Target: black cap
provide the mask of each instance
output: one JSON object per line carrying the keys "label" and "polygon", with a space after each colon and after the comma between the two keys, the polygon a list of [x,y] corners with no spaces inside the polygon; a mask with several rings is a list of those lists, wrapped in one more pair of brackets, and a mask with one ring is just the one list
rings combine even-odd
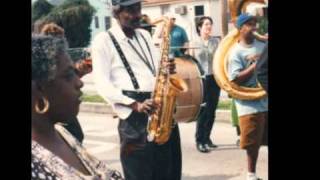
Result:
{"label": "black cap", "polygon": [[122,6],[129,6],[136,3],[141,2],[143,1],[141,0],[112,0],[112,5],[115,6],[119,5]]}

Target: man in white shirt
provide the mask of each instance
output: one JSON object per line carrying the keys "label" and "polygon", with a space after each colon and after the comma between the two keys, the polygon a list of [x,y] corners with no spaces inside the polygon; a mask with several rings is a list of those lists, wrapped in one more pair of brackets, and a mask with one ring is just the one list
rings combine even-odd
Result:
{"label": "man in white shirt", "polygon": [[[109,31],[100,33],[95,37],[92,43],[91,50],[93,62],[93,75],[98,93],[109,103],[120,118],[118,128],[121,146],[120,153],[122,167],[126,180],[181,180],[181,151],[179,131],[177,124],[173,127],[170,139],[164,145],[158,145],[152,142],[147,142],[147,131],[148,113],[154,108],[154,104],[150,97],[155,85],[156,75],[160,59],[158,50],[154,46],[150,35],[146,30],[138,29],[141,16],[141,0],[112,0],[113,15],[117,21]],[[175,70],[175,65],[172,61],[166,64],[172,74]]]}

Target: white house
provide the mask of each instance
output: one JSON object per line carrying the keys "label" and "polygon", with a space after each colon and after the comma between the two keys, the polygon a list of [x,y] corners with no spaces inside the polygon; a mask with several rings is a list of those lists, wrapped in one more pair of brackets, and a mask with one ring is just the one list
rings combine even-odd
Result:
{"label": "white house", "polygon": [[111,27],[112,8],[111,4],[111,0],[88,0],[91,5],[96,9],[96,13],[93,15],[93,19],[91,25],[91,31],[92,29],[91,35],[91,39],[93,39],[97,33],[104,31],[105,31]]}
{"label": "white house", "polygon": [[222,36],[221,27],[221,11],[219,3],[219,0],[149,0],[143,3],[142,13],[148,15],[152,19],[154,19],[162,16],[169,12],[176,14],[176,24],[184,28],[188,34],[189,40],[193,40],[197,36],[195,26],[196,19],[202,16],[210,16],[213,20],[214,24],[213,26],[213,30],[212,34],[215,36]]}
{"label": "white house", "polygon": [[[213,19],[214,22],[213,35],[217,36],[221,36],[220,24],[221,22],[220,13],[219,0],[148,0],[142,3],[142,14],[147,14],[152,20],[160,17],[168,12],[176,13],[177,17],[176,23],[185,29],[187,33],[190,40],[191,40],[196,36],[195,23],[195,19],[204,15],[209,16]],[[114,19],[112,19],[112,11],[111,0],[88,0],[92,6],[96,9],[96,14],[94,15],[91,27],[92,31],[92,38],[99,32],[107,30],[114,22]]]}

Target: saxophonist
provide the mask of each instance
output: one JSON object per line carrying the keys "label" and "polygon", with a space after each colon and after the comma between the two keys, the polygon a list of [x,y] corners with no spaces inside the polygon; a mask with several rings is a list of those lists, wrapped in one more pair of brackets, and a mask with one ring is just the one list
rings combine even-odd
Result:
{"label": "saxophonist", "polygon": [[[126,180],[181,180],[181,150],[179,130],[177,125],[174,125],[170,138],[165,144],[159,145],[147,141],[147,125],[149,113],[156,105],[151,99],[151,93],[154,89],[160,58],[160,54],[153,44],[150,34],[146,31],[139,28],[139,24],[141,16],[141,0],[112,0],[113,12],[113,16],[117,21],[108,31],[97,34],[92,43],[91,50],[93,62],[93,75],[98,93],[110,104],[119,117],[118,130],[121,144],[120,151],[120,157],[123,170]],[[173,61],[164,63],[172,75],[175,71],[175,65]]]}

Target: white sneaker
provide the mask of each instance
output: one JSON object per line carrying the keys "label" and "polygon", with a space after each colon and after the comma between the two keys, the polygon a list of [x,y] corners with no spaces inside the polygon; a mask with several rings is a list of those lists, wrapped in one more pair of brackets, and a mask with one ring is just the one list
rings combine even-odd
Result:
{"label": "white sneaker", "polygon": [[254,173],[248,173],[247,178],[247,180],[262,180],[262,179],[257,177]]}

